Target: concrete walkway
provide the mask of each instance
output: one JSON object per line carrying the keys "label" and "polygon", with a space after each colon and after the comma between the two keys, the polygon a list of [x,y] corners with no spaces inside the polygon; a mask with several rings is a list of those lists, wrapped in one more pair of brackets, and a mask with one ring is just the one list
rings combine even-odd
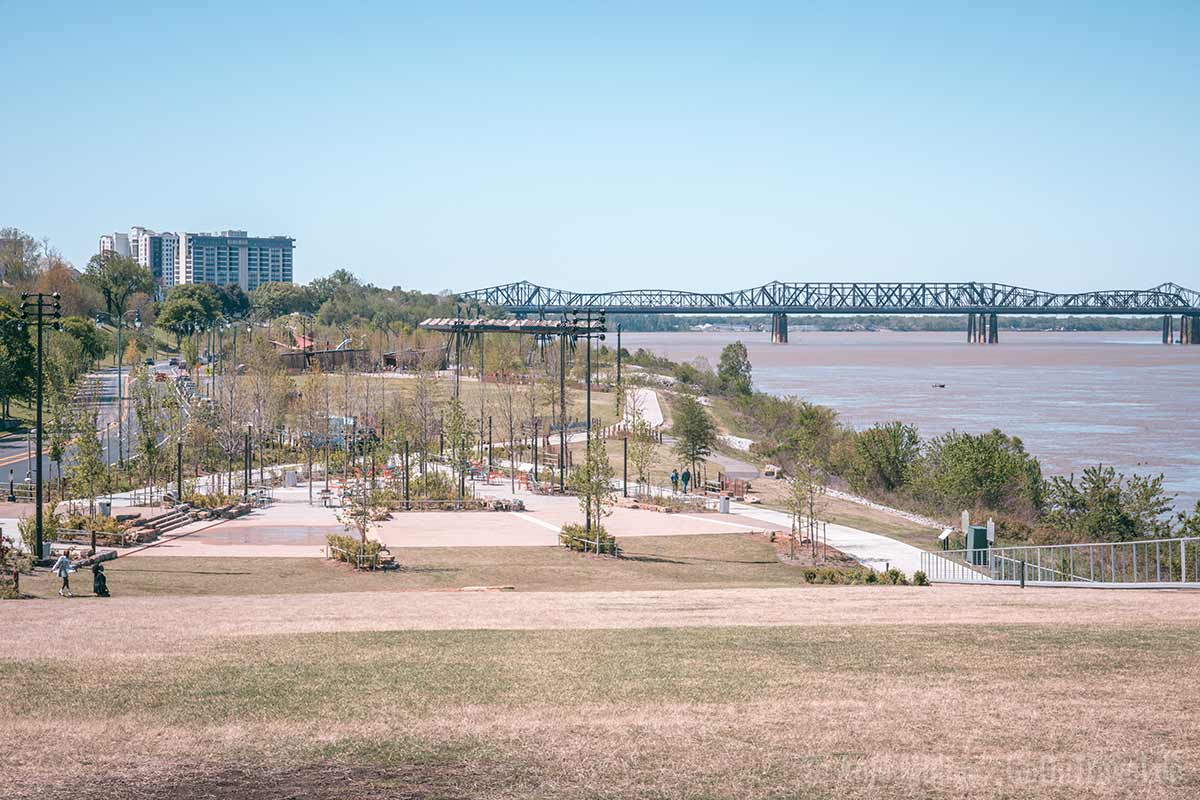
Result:
{"label": "concrete walkway", "polygon": [[627,403],[626,422],[630,419],[630,412],[635,408],[641,413],[643,420],[653,427],[661,427],[666,421],[656,392],[652,389],[640,387],[628,390]]}
{"label": "concrete walkway", "polygon": [[[842,525],[828,524],[826,530],[829,545],[854,558],[865,565],[881,571],[888,567],[899,569],[911,577],[914,572],[921,569],[921,549],[888,537],[859,530]],[[738,517],[768,522],[782,530],[790,530],[791,520],[787,513],[740,503],[732,503],[731,512]]]}

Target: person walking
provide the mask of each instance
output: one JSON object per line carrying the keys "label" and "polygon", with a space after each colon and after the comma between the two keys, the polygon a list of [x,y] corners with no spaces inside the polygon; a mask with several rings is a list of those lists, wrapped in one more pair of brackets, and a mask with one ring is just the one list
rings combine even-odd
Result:
{"label": "person walking", "polygon": [[74,571],[71,562],[66,553],[61,554],[52,567],[52,572],[60,577],[62,581],[62,585],[59,591],[59,595],[69,597],[73,596],[69,584],[69,574]]}
{"label": "person walking", "polygon": [[670,480],[672,487],[672,492],[677,494],[680,477],[677,469],[673,469],[670,475]]}
{"label": "person walking", "polygon": [[691,473],[686,467],[681,475],[681,479],[683,491],[684,494],[687,494],[689,485],[691,478]]}

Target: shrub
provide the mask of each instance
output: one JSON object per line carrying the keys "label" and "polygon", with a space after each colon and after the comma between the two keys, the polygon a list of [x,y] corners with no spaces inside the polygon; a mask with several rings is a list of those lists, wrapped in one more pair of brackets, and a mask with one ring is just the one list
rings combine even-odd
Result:
{"label": "shrub", "polygon": [[[40,558],[40,554],[35,553],[36,537],[36,515],[31,515],[19,521],[18,530],[28,553],[34,554],[34,558]],[[43,516],[43,542],[49,542],[55,540],[59,526],[59,519],[48,507]]]}
{"label": "shrub", "polygon": [[92,516],[84,514],[67,514],[62,521],[62,527],[71,530],[93,531],[107,533],[116,533],[121,529],[116,517],[98,515]]}
{"label": "shrub", "polygon": [[202,494],[192,493],[185,496],[185,502],[196,509],[211,509],[224,507],[241,501],[241,496],[236,497],[228,494]]}
{"label": "shrub", "polygon": [[[864,567],[807,567],[802,570],[803,581],[810,584],[847,585],[909,585],[909,581],[903,572],[894,568],[881,573]],[[913,584],[925,586],[930,585],[924,572],[918,572],[914,575]]]}
{"label": "shrub", "polygon": [[914,573],[912,580],[912,584],[915,586],[929,586],[930,583],[925,572],[919,570]]}
{"label": "shrub", "polygon": [[581,552],[596,552],[597,537],[599,538],[599,554],[619,556],[620,550],[616,540],[600,525],[594,526],[592,530],[587,530],[584,525],[576,524],[567,524],[562,527],[560,534],[560,543],[569,549]]}
{"label": "shrub", "polygon": [[353,565],[357,568],[360,562],[359,558],[360,552],[362,557],[361,564],[372,564],[382,549],[382,544],[376,540],[368,540],[365,544],[358,538],[341,534],[327,534],[327,544],[331,558]]}
{"label": "shrub", "polygon": [[440,471],[430,470],[424,475],[417,475],[410,478],[410,497],[414,499],[447,500],[457,497],[457,485],[452,477]]}

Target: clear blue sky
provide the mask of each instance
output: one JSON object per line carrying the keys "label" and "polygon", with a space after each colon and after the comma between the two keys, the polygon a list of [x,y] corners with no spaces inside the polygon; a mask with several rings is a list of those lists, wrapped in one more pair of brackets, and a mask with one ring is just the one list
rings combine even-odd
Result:
{"label": "clear blue sky", "polygon": [[580,289],[663,287],[727,289],[775,280],[984,280],[1062,289],[1147,286],[1169,279],[1200,287],[1200,2],[1050,3],[829,3],[353,3],[57,4],[0,0],[0,141],[3,145],[0,221],[49,238],[73,263],[85,264],[100,233],[140,225],[173,230],[237,229],[294,235],[299,281],[345,266],[374,283],[428,289],[464,289],[521,279]]}

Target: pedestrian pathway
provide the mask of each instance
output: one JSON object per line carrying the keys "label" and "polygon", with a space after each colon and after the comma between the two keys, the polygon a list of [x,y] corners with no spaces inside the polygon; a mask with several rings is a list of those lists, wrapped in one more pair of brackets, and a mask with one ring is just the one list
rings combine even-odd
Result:
{"label": "pedestrian pathway", "polygon": [[[921,569],[921,549],[888,537],[836,524],[828,524],[826,530],[828,544],[865,565],[880,571],[890,567],[899,569],[911,577],[913,573]],[[789,513],[733,502],[730,510],[735,516],[768,522],[783,530],[790,530],[791,520]]]}

